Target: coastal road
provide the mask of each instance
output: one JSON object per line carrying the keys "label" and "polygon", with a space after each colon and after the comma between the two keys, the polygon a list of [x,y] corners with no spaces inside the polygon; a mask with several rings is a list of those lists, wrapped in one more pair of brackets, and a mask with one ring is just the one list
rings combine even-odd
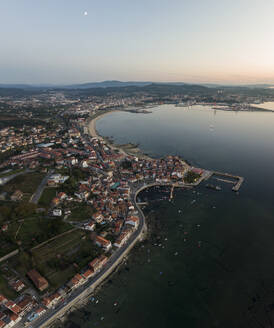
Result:
{"label": "coastal road", "polygon": [[40,184],[34,194],[31,196],[30,203],[37,204],[42,194],[47,183],[49,177],[53,174],[54,170],[50,170],[47,174],[42,180]]}
{"label": "coastal road", "polygon": [[[49,326],[55,320],[63,315],[72,307],[79,301],[88,297],[101,282],[106,279],[109,274],[114,270],[135,244],[140,238],[144,230],[145,226],[145,217],[141,209],[136,202],[136,198],[139,191],[138,189],[132,196],[132,202],[134,203],[139,215],[140,221],[138,227],[131,236],[125,245],[119,249],[114,252],[110,257],[108,261],[101,271],[97,273],[94,277],[78,288],[71,292],[69,296],[65,298],[63,302],[54,309],[48,310],[42,317],[38,318],[30,324],[32,328],[45,327]],[[24,319],[19,323],[13,327],[20,328],[24,327]]]}

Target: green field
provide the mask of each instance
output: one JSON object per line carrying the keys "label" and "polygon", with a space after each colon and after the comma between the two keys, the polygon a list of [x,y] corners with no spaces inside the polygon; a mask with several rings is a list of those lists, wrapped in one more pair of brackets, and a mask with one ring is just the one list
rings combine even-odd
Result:
{"label": "green field", "polygon": [[96,247],[85,232],[81,230],[75,230],[49,242],[31,251],[33,265],[46,277],[50,284],[50,288],[55,289],[71,278],[74,274],[78,272],[91,261],[94,257],[98,255],[100,251]]}
{"label": "green field", "polygon": [[6,297],[10,299],[13,299],[17,297],[17,293],[9,286],[7,281],[4,277],[2,272],[0,270],[0,293],[4,295]]}
{"label": "green field", "polygon": [[45,188],[39,201],[38,204],[40,206],[48,208],[50,206],[52,199],[56,196],[56,192],[57,192],[55,188]]}
{"label": "green field", "polygon": [[94,211],[91,205],[82,204],[76,203],[72,209],[71,208],[71,213],[69,217],[69,220],[72,221],[80,221],[78,222],[90,220],[92,215],[94,212]]}
{"label": "green field", "polygon": [[4,233],[15,243],[20,245],[22,248],[27,249],[31,248],[55,236],[71,229],[71,225],[65,223],[60,219],[48,219],[40,217],[35,216],[23,220],[19,222],[17,221],[13,223],[9,224],[8,231]]}
{"label": "green field", "polygon": [[28,201],[33,193],[34,193],[45,175],[44,173],[34,172],[30,173],[24,174],[18,176],[11,180],[3,186],[0,187],[1,192],[5,191],[9,194],[11,195],[14,191],[19,190],[23,192],[24,194],[23,200]]}

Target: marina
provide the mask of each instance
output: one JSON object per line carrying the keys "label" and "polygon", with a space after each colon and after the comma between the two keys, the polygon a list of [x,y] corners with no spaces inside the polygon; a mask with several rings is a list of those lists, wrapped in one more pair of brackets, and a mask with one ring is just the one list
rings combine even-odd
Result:
{"label": "marina", "polygon": [[243,177],[234,175],[229,173],[225,173],[217,171],[212,171],[207,178],[207,180],[212,177],[216,176],[221,177],[230,178],[234,180],[236,180],[236,182],[231,180],[215,178],[223,182],[230,183],[234,184],[233,185],[232,190],[236,192],[240,189],[244,181],[244,179]]}

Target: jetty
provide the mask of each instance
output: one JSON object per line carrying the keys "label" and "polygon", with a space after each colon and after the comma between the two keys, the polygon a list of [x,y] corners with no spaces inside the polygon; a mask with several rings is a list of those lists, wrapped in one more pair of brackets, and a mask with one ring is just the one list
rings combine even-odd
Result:
{"label": "jetty", "polygon": [[170,200],[174,199],[173,198],[174,190],[174,185],[172,185],[170,193]]}
{"label": "jetty", "polygon": [[233,174],[216,171],[211,171],[211,174],[206,178],[208,179],[215,175],[216,176],[222,177],[229,178],[236,180],[235,182],[230,180],[224,179],[219,179],[217,180],[222,181],[228,183],[233,183],[233,185],[232,190],[236,192],[239,191],[239,190],[241,186],[244,181],[244,178],[240,176],[234,175]]}

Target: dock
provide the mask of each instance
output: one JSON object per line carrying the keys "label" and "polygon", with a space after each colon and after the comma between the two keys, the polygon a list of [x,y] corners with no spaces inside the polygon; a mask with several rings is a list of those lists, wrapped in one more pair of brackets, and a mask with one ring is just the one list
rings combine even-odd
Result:
{"label": "dock", "polygon": [[240,188],[244,180],[244,178],[243,177],[239,177],[239,179],[237,183],[236,182],[235,186],[232,187],[232,190],[237,192]]}
{"label": "dock", "polygon": [[170,200],[173,199],[174,187],[174,185],[172,185],[170,193]]}
{"label": "dock", "polygon": [[232,188],[232,190],[236,192],[239,191],[239,190],[241,186],[244,181],[244,178],[239,176],[234,175],[229,173],[225,173],[216,171],[212,171],[210,176],[208,178],[212,177],[214,175],[222,177],[231,178],[237,180],[237,182],[230,181],[225,179],[219,179],[220,181],[229,182],[233,183],[235,185]]}

